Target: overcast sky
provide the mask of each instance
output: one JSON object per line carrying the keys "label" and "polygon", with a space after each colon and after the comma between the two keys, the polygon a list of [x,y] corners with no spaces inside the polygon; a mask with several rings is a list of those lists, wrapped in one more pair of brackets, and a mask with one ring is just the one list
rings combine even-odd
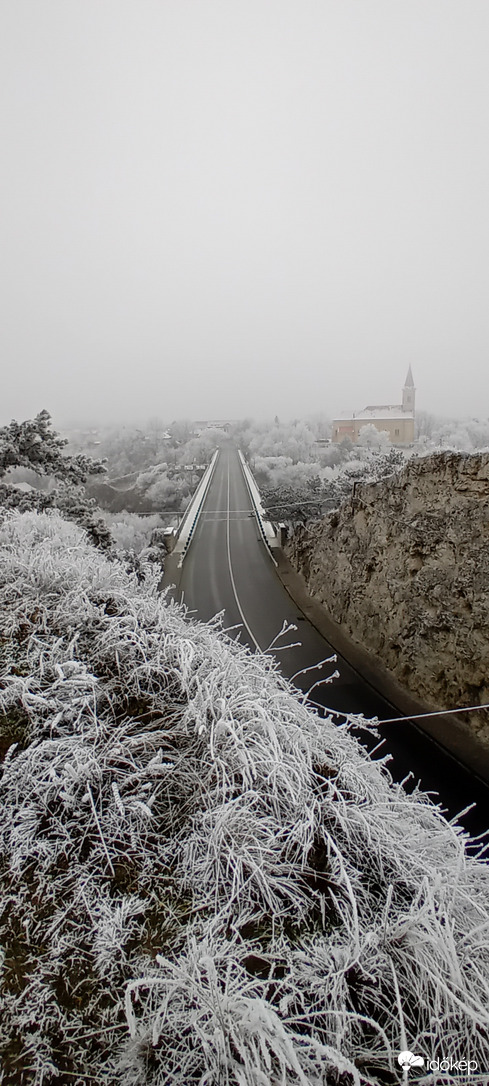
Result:
{"label": "overcast sky", "polygon": [[45,406],[56,421],[196,418],[289,417],[362,408],[368,403],[398,403],[408,364],[412,365],[419,407],[444,414],[489,416],[489,0],[2,0],[0,5],[1,253],[1,422],[29,417]]}

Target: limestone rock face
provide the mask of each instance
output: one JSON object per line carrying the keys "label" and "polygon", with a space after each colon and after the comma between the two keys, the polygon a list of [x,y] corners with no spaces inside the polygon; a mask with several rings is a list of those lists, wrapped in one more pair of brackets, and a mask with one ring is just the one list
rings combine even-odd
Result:
{"label": "limestone rock face", "polygon": [[[322,602],[333,619],[356,641],[374,654],[409,690],[434,708],[445,709],[489,703],[489,454],[441,453],[409,461],[404,471],[376,484],[361,484],[339,510],[295,533],[285,546],[288,557],[305,578],[311,594]],[[468,716],[470,728],[489,745],[489,714],[484,711]]]}

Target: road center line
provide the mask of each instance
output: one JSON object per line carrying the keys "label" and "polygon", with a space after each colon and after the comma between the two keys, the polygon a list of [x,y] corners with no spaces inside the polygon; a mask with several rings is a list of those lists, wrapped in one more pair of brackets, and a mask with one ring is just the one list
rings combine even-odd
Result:
{"label": "road center line", "polygon": [[230,477],[229,464],[228,462],[227,473],[227,507],[226,530],[227,553],[229,570],[231,583],[237,607],[244,626],[256,648],[260,652],[262,651],[260,646],[253,634],[247,622],[240,604],[237,592],[232,568],[230,548]]}

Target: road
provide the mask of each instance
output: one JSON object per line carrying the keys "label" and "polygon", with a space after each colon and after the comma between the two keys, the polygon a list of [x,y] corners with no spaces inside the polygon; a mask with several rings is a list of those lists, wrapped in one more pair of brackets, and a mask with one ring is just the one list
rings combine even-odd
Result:
{"label": "road", "polygon": [[[388,719],[401,715],[392,704],[383,698],[339,655],[336,662],[321,664],[335,654],[335,650],[298,609],[279,579],[268,551],[262,541],[236,448],[224,447],[221,451],[203,509],[181,571],[176,594],[199,619],[207,621],[224,610],[224,626],[232,637],[237,637],[253,651],[273,651],[285,676],[289,678],[315,702],[334,711]],[[452,818],[472,802],[477,807],[463,818],[463,823],[471,833],[480,833],[489,827],[489,787],[413,723],[403,721],[383,727],[384,744],[378,755],[392,754],[391,771],[396,780],[403,780],[410,772],[425,790],[437,793]],[[284,623],[297,627],[276,641]],[[340,673],[331,683],[325,684],[324,679],[336,671]]]}

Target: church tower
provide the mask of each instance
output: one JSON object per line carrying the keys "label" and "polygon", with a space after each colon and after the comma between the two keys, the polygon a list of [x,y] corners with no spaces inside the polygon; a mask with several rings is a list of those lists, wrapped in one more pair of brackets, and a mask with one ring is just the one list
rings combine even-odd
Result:
{"label": "church tower", "polygon": [[415,388],[410,364],[409,366],[404,387],[402,391],[402,412],[411,413],[414,417],[415,409]]}

